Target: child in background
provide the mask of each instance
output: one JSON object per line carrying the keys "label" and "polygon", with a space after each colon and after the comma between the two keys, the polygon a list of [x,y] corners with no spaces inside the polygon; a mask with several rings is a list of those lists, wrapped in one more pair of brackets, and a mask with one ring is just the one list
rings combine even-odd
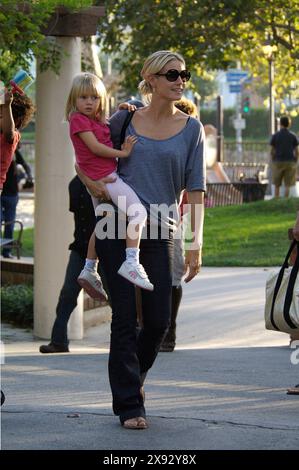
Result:
{"label": "child in background", "polygon": [[[116,173],[117,165],[116,157],[125,159],[129,156],[137,138],[129,135],[125,141],[121,150],[114,149],[110,136],[110,131],[106,122],[106,91],[103,83],[96,75],[89,73],[81,73],[74,78],[71,90],[66,104],[66,118],[70,124],[70,135],[74,148],[78,167],[84,174],[94,180],[98,180],[108,176],[115,178],[115,182],[106,184],[107,189],[113,203],[128,214],[128,210],[133,203],[138,210],[137,215],[128,216],[128,230],[126,240],[126,259],[117,272],[131,282],[140,287],[149,290],[153,290],[153,286],[139,261],[139,247],[142,229],[146,222],[147,212],[136,194]],[[93,298],[107,299],[101,279],[97,272],[97,258],[95,248],[95,233],[90,239],[85,267],[78,278],[78,282]],[[125,196],[126,208],[119,207],[118,197]],[[94,208],[99,204],[99,199],[92,197]]]}
{"label": "child in background", "polygon": [[[174,351],[176,344],[176,322],[179,309],[182,298],[183,292],[181,283],[185,273],[184,244],[184,239],[185,233],[184,228],[183,217],[185,213],[184,208],[188,203],[187,193],[184,191],[182,196],[180,205],[181,213],[181,222],[178,227],[178,230],[182,232],[180,237],[174,237],[174,251],[173,264],[172,287],[171,317],[168,331],[160,347],[160,352],[170,352]],[[186,114],[193,117],[198,118],[198,111],[196,105],[190,100],[182,96],[181,100],[175,103],[176,107]]]}
{"label": "child in background", "polygon": [[5,90],[4,97],[4,104],[0,105],[0,167],[1,171],[0,176],[0,188],[1,192],[5,181],[7,172],[20,139],[20,134],[19,130],[25,127],[31,119],[34,112],[34,106],[31,100],[24,94],[20,94],[16,92],[14,94],[9,90]]}

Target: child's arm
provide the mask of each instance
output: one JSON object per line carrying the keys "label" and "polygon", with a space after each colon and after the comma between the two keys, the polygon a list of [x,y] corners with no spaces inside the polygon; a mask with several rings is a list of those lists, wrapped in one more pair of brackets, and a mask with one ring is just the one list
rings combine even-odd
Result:
{"label": "child's arm", "polygon": [[120,103],[118,107],[119,110],[129,110],[127,111],[132,112],[136,110],[136,105],[131,104],[127,102],[123,102],[125,103]]}
{"label": "child's arm", "polygon": [[5,137],[5,139],[8,143],[12,143],[14,139],[15,127],[14,121],[12,113],[11,105],[13,98],[12,92],[10,91],[6,91],[5,94],[5,102],[3,106],[3,116],[2,131]]}
{"label": "child's arm", "polygon": [[128,136],[125,141],[123,145],[121,150],[114,149],[103,144],[98,141],[93,132],[89,131],[81,132],[77,134],[94,154],[106,158],[114,158],[116,157],[121,158],[125,158],[129,156],[133,148],[133,147],[137,140],[137,136]]}

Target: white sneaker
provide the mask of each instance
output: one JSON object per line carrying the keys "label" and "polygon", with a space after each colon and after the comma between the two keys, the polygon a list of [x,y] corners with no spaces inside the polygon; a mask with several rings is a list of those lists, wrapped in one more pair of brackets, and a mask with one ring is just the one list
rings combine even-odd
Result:
{"label": "white sneaker", "polygon": [[103,287],[100,275],[95,271],[91,271],[85,268],[81,272],[77,280],[79,284],[88,294],[92,298],[103,301],[109,299]]}
{"label": "white sneaker", "polygon": [[120,275],[137,286],[150,291],[154,291],[154,286],[149,280],[147,275],[142,265],[138,263],[133,263],[129,261],[125,261],[121,266],[118,271]]}

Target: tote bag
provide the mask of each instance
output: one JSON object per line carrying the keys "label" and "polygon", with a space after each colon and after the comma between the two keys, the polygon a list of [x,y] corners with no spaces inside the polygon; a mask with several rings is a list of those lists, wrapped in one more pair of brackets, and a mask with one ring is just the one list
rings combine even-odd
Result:
{"label": "tote bag", "polygon": [[[299,278],[298,274],[299,268],[299,242],[293,240],[281,269],[277,272],[270,275],[266,283],[265,320],[265,325],[266,329],[288,333],[290,334],[299,331]],[[291,254],[297,244],[297,255],[293,266],[289,266],[288,262]]]}

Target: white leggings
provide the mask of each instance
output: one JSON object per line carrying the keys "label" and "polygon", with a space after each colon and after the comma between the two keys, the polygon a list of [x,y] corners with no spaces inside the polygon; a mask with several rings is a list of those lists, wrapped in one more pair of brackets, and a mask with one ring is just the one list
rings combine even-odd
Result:
{"label": "white leggings", "polygon": [[[112,201],[122,212],[126,214],[128,218],[129,224],[135,225],[139,224],[141,228],[145,225],[147,217],[147,212],[145,208],[136,194],[131,187],[122,180],[117,173],[114,172],[108,175],[108,177],[116,178],[116,181],[112,183],[106,183],[106,187]],[[94,209],[102,202],[97,198],[91,196],[94,207]]]}

